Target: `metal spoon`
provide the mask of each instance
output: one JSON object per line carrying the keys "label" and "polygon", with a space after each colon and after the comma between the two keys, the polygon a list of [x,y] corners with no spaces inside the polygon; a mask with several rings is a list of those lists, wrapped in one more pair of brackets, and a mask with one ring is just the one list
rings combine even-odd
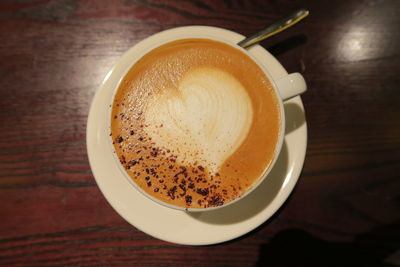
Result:
{"label": "metal spoon", "polygon": [[287,17],[279,20],[273,24],[266,28],[251,36],[246,38],[238,43],[238,45],[244,48],[247,48],[255,44],[284,30],[292,26],[303,19],[309,15],[309,11],[305,9],[300,9],[295,12]]}

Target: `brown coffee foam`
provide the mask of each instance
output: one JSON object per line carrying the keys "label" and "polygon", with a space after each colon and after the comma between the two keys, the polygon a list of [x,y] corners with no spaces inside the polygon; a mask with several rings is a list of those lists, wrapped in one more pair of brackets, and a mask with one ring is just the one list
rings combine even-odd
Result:
{"label": "brown coffee foam", "polygon": [[[272,161],[279,133],[279,110],[276,96],[267,78],[261,69],[245,54],[225,44],[213,41],[200,39],[190,39],[173,42],[158,48],[141,58],[130,70],[124,78],[116,94],[112,109],[112,117],[111,130],[116,152],[122,163],[131,177],[144,191],[165,202],[182,207],[200,208],[220,205],[231,201],[243,194],[260,178]],[[219,68],[230,73],[246,88],[253,106],[253,121],[247,136],[243,142],[224,163],[217,173],[212,173],[205,167],[196,162],[177,161],[179,154],[178,149],[170,149],[166,147],[160,147],[150,139],[145,130],[147,126],[143,114],[148,100],[153,94],[168,93],[179,94],[178,87],[180,78],[192,69],[210,66],[214,68]],[[200,151],[193,151],[193,155],[200,158],[204,156]]]}

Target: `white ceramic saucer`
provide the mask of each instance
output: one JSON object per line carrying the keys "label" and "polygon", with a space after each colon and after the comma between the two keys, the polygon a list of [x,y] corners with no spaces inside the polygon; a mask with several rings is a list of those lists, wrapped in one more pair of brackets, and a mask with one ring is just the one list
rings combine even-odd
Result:
{"label": "white ceramic saucer", "polygon": [[[307,142],[307,131],[303,105],[300,97],[296,97],[284,103],[286,118],[286,131],[283,147],[275,166],[262,184],[250,194],[241,200],[227,207],[212,211],[200,213],[188,213],[167,208],[154,202],[133,188],[121,172],[114,159],[108,143],[109,133],[107,125],[109,103],[114,89],[125,72],[130,66],[133,59],[150,45],[167,38],[189,34],[194,35],[198,34],[218,37],[235,43],[243,39],[242,35],[218,28],[202,26],[188,26],[165,31],[152,36],[144,40],[127,51],[123,56],[108,73],[94,97],[89,114],[87,128],[87,146],[89,161],[97,184],[108,201],[117,212],[126,220],[138,229],[156,238],[174,243],[192,245],[205,245],[223,242],[242,236],[259,226],[271,217],[285,201],[293,189],[298,179],[303,165]],[[288,74],[274,57],[260,46],[254,46],[249,51],[265,65],[276,81]]]}

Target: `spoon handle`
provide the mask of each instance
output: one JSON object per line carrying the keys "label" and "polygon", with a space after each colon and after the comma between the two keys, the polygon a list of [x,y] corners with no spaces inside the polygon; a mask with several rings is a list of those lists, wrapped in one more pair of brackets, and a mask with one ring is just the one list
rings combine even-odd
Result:
{"label": "spoon handle", "polygon": [[309,15],[309,11],[305,9],[300,9],[295,12],[289,16],[285,18],[279,20],[273,24],[255,34],[251,36],[246,38],[238,43],[238,45],[244,48],[250,47],[254,44],[258,43],[263,40],[276,34],[292,26],[303,19]]}

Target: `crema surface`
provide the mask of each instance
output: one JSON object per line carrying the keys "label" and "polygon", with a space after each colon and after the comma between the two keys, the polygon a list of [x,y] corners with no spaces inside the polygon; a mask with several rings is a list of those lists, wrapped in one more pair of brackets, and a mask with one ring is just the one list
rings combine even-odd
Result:
{"label": "crema surface", "polygon": [[117,155],[132,180],[145,191],[155,197],[170,204],[182,207],[199,208],[218,206],[231,201],[241,196],[259,180],[273,159],[280,132],[280,117],[277,97],[268,79],[261,69],[244,53],[224,43],[205,39],[184,39],[165,44],[149,52],[133,65],[122,81],[117,91],[112,105],[111,134]]}

